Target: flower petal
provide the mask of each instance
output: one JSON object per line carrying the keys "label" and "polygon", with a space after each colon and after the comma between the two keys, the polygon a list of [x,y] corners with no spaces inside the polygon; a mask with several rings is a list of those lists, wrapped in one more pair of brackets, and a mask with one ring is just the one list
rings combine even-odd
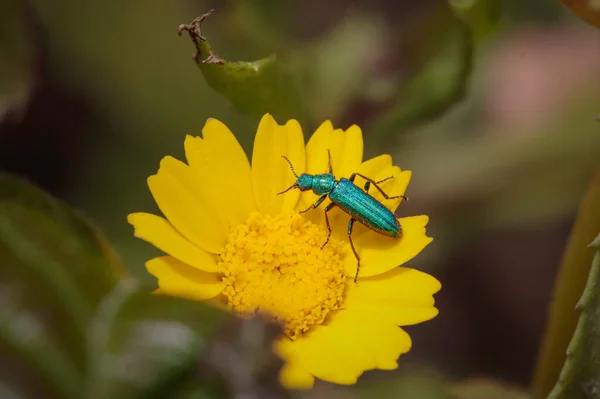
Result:
{"label": "flower petal", "polygon": [[[309,373],[299,362],[292,359],[286,361],[279,374],[279,380],[282,385],[289,389],[306,389],[311,388],[314,384],[314,376]],[[282,339],[288,339],[287,337]]]}
{"label": "flower petal", "polygon": [[362,161],[363,151],[363,143],[362,132],[358,126],[353,125],[345,131],[338,129],[334,130],[330,121],[326,121],[317,129],[308,142],[306,147],[307,155],[307,173],[315,174],[328,172],[328,149],[331,154],[331,162],[334,175],[338,178],[345,177],[349,177],[352,173],[357,171]]}
{"label": "flower petal", "polygon": [[364,347],[348,342],[353,333],[347,329],[348,325],[345,321],[345,316],[339,317],[342,312],[338,312],[331,320],[330,324],[316,327],[308,334],[291,342],[293,352],[288,354],[289,361],[296,363],[296,367],[302,366],[311,374],[320,379],[339,384],[354,384],[363,371],[374,367],[374,360]]}
{"label": "flower petal", "polygon": [[201,271],[174,258],[169,256],[165,256],[152,259],[146,262],[146,267],[149,273],[158,278],[159,289],[155,292],[169,295],[182,297],[194,300],[206,300],[214,297],[222,291],[224,285],[216,273],[210,273]]}
{"label": "flower petal", "polygon": [[356,172],[362,162],[363,152],[363,139],[361,130],[357,125],[353,125],[345,131],[335,130],[332,135],[331,146],[331,154],[333,171],[336,177],[349,177],[352,173]]}
{"label": "flower petal", "polygon": [[372,315],[376,315],[396,325],[402,326],[416,324],[430,319],[436,316],[438,312],[434,305],[433,295],[441,289],[441,283],[429,274],[413,269],[400,267],[373,277],[359,279],[357,283],[349,282],[347,286],[344,308],[353,311],[365,312]]}
{"label": "flower petal", "polygon": [[133,213],[128,216],[128,222],[134,226],[134,235],[152,244],[164,252],[176,258],[181,261],[206,272],[216,272],[217,268],[215,256],[208,253],[196,246],[180,234],[169,221],[159,216],[145,213]]}
{"label": "flower petal", "polygon": [[[386,237],[371,231],[353,238],[356,249],[361,259],[359,277],[362,278],[383,273],[403,264],[421,252],[433,239],[427,236],[425,227],[429,219],[427,215],[416,216],[398,219],[402,227],[402,236],[398,239],[394,239]],[[345,256],[343,260],[345,264],[345,272],[347,276],[355,276],[357,262],[350,252],[350,256]]]}
{"label": "flower petal", "polygon": [[[380,323],[376,331],[376,338],[370,337],[364,344],[370,348],[375,358],[376,364],[376,368],[384,370],[393,370],[397,368],[397,359],[403,354],[409,352],[412,346],[412,342],[410,336],[402,329],[392,324]],[[354,316],[363,322],[368,322],[370,315],[356,312]]]}
{"label": "flower petal", "polygon": [[298,175],[304,172],[306,159],[305,154],[304,140],[301,127],[296,120],[290,120],[283,126],[278,125],[271,115],[267,114],[260,121],[255,139],[252,160],[252,184],[257,207],[260,212],[272,216],[292,211],[296,205],[300,194],[298,190],[291,190],[281,196],[276,194],[293,185],[296,179],[287,164],[282,158],[282,154],[289,158]]}
{"label": "flower petal", "polygon": [[327,120],[320,125],[311,136],[306,146],[306,173],[313,174],[327,173],[328,169],[328,158],[327,149],[330,149],[331,145],[331,138],[334,128],[331,121]]}
{"label": "flower petal", "polygon": [[358,172],[367,176],[377,179],[382,175],[381,171],[386,170],[393,166],[392,163],[392,157],[388,154],[383,154],[376,157],[368,159],[360,165],[357,171]]}
{"label": "flower petal", "polygon": [[403,353],[407,352],[411,346],[410,337],[401,329],[379,318],[371,316],[365,313],[348,311],[344,310],[334,313],[327,324],[317,327],[305,336],[289,343],[286,356],[295,367],[303,367],[311,374],[323,380],[340,384],[353,384],[364,371],[375,368],[390,369],[397,367],[396,359]]}
{"label": "flower petal", "polygon": [[223,123],[215,119],[209,119],[204,126],[202,132],[203,138],[187,136],[185,142],[186,159],[197,177],[197,182],[202,191],[202,193],[215,209],[220,209],[231,226],[235,226],[246,221],[250,213],[256,210],[251,183],[251,168],[245,153],[233,134]]}
{"label": "flower petal", "polygon": [[190,167],[171,157],[164,157],[158,173],[148,178],[148,185],[159,208],[176,229],[185,237],[201,248],[212,253],[218,253],[223,247],[228,234],[227,223],[223,221],[218,213],[202,195],[194,175]]}

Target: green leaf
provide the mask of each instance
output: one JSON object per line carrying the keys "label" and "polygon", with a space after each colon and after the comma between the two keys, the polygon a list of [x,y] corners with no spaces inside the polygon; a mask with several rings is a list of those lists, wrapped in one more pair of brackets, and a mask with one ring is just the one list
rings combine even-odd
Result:
{"label": "green leaf", "polygon": [[227,61],[216,55],[201,30],[202,22],[213,13],[213,10],[193,20],[189,25],[183,24],[179,26],[179,34],[186,30],[195,44],[196,50],[193,58],[200,69],[211,88],[228,98],[237,109],[248,114],[259,116],[270,113],[281,122],[290,119],[304,119],[305,111],[302,105],[301,98],[292,74],[274,55],[252,62],[233,62]]}
{"label": "green leaf", "polygon": [[[558,380],[565,357],[565,353],[569,352],[568,348],[576,330],[576,326],[588,318],[588,314],[579,314],[577,307],[584,289],[590,284],[590,269],[594,252],[586,247],[600,230],[600,169],[590,184],[589,188],[582,201],[561,262],[554,290],[548,322],[540,351],[534,376],[533,389],[534,397],[546,397]],[[567,364],[573,363],[569,360]]]}
{"label": "green leaf", "polygon": [[587,399],[598,398],[600,394],[600,319],[598,315],[600,311],[600,232],[590,245],[595,251],[586,285],[577,307],[581,312],[575,331],[567,351],[567,357],[557,383],[548,396],[549,399]]}
{"label": "green leaf", "polygon": [[[103,302],[90,327],[89,343],[91,368],[86,389],[87,398],[127,398],[168,397],[190,378],[195,376],[201,352],[207,350],[210,341],[218,331],[222,322],[229,314],[204,304],[166,296],[154,295],[141,290],[134,282],[124,280]],[[224,389],[217,380],[213,383],[203,380],[201,392],[209,396],[211,390],[219,391]],[[190,391],[198,393],[197,388]]]}
{"label": "green leaf", "polygon": [[582,19],[587,22],[595,26],[600,28],[600,0],[559,0],[562,4],[568,8]]}
{"label": "green leaf", "polygon": [[75,398],[80,396],[82,373],[85,367],[84,334],[88,322],[103,295],[111,289],[116,279],[113,270],[119,265],[116,257],[109,251],[105,241],[89,224],[61,202],[52,198],[33,186],[15,178],[0,174],[0,296],[2,305],[0,309],[0,331],[2,355],[7,357],[13,365],[7,379],[1,382],[12,390],[26,392],[39,389],[45,393],[33,396],[42,397],[58,396]]}

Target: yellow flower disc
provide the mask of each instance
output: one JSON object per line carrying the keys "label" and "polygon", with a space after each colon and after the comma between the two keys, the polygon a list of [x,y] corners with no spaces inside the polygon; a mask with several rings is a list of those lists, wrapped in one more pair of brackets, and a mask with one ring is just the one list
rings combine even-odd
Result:
{"label": "yellow flower disc", "polygon": [[322,251],[321,247],[327,238],[327,231],[324,227],[305,220],[299,214],[294,213],[272,217],[253,212],[246,224],[235,227],[232,231],[225,249],[219,256],[218,267],[225,284],[223,292],[232,311],[241,315],[252,315],[259,311],[271,314],[273,319],[284,326],[284,332],[290,339],[295,339],[315,325],[323,323],[329,312],[339,309],[342,303],[345,286],[344,268],[340,261],[339,244],[332,238]]}

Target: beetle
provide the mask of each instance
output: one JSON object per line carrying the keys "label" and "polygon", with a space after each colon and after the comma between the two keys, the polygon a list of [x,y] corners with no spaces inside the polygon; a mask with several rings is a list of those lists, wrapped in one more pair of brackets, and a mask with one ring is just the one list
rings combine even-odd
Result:
{"label": "beetle", "polygon": [[[360,268],[360,258],[352,240],[353,225],[357,221],[375,232],[398,240],[402,233],[402,227],[392,212],[380,202],[367,192],[372,184],[383,196],[387,200],[402,198],[405,202],[408,198],[404,195],[396,196],[388,196],[378,184],[391,180],[393,176],[377,181],[358,173],[353,173],[350,177],[337,180],[333,174],[330,151],[328,149],[329,163],[329,169],[327,173],[313,175],[305,173],[298,176],[290,160],[286,156],[282,155],[289,165],[290,169],[296,178],[296,182],[284,191],[277,193],[278,195],[283,194],[292,189],[298,189],[303,192],[311,190],[319,197],[315,203],[299,213],[304,213],[316,208],[328,197],[332,202],[326,206],[324,211],[328,234],[326,241],[321,247],[322,250],[329,241],[332,232],[327,213],[337,206],[350,216],[347,232],[350,244],[357,261],[357,267],[354,282],[357,281]],[[357,175],[366,181],[363,189],[354,184]]]}

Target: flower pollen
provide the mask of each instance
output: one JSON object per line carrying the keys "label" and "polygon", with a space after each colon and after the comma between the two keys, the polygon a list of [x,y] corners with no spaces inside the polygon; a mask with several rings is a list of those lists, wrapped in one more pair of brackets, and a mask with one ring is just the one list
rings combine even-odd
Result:
{"label": "flower pollen", "polygon": [[327,237],[327,232],[324,227],[306,220],[296,213],[272,217],[258,213],[253,213],[244,225],[239,225],[231,230],[228,242],[219,257],[218,265],[225,287],[223,292],[232,311],[240,315],[252,315],[259,311],[270,314],[275,321],[283,325],[285,334],[292,339],[297,338],[312,327],[323,323],[329,312],[340,309],[343,299],[345,284],[345,278],[340,258],[340,245],[333,237],[325,247],[320,249]]}

